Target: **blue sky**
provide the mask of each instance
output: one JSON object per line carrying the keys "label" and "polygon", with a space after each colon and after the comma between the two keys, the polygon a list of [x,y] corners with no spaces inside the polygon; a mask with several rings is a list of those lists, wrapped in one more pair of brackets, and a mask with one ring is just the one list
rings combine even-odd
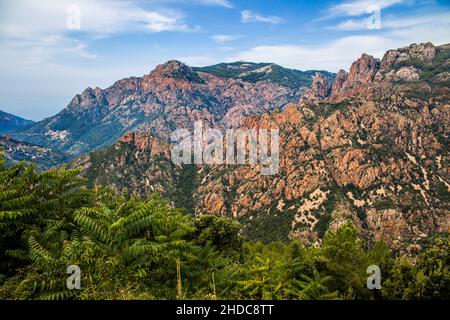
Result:
{"label": "blue sky", "polygon": [[364,52],[380,57],[388,49],[397,48],[416,42],[431,42],[441,44],[450,42],[450,1],[428,0],[353,0],[331,1],[269,0],[114,0],[0,0],[0,109],[36,120],[55,114],[66,106],[72,97],[88,86],[105,88],[121,78],[147,74],[157,65],[171,59],[178,59],[190,65],[201,66],[227,61],[242,60],[260,62],[274,62],[286,67],[301,69],[325,69],[331,71],[349,68],[352,62]]}

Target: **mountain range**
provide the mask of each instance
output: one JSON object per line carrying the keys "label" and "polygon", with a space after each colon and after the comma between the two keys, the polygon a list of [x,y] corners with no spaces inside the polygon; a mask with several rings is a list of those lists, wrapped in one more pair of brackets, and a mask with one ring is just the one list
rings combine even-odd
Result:
{"label": "mountain range", "polygon": [[[337,228],[350,219],[369,242],[383,240],[394,250],[409,253],[420,251],[423,241],[450,228],[449,186],[450,177],[448,148],[450,115],[450,45],[435,46],[429,42],[387,51],[381,60],[365,54],[351,65],[349,72],[341,70],[337,75],[323,71],[295,71],[272,64],[239,62],[200,68],[192,68],[178,61],[168,61],[143,77],[123,79],[106,89],[90,88],[75,96],[66,108],[57,115],[27,127],[15,129],[9,138],[65,153],[69,159],[75,159],[69,166],[81,169],[81,174],[93,184],[107,185],[143,196],[156,192],[172,200],[174,204],[198,215],[210,213],[234,218],[240,221],[248,238],[263,241],[298,239],[305,243],[319,245],[326,230]],[[260,176],[260,165],[235,166],[231,165],[176,165],[171,161],[169,138],[172,131],[179,128],[191,129],[197,119],[214,128],[280,129],[280,167],[277,176]]]}
{"label": "mountain range", "polygon": [[[177,128],[188,126],[199,118],[212,127],[223,128],[239,126],[247,116],[282,110],[289,102],[297,102],[312,82],[311,72],[304,72],[287,69],[274,65],[261,65],[244,62],[194,69],[178,61],[173,60],[158,66],[144,77],[132,77],[118,81],[111,86],[103,90],[99,88],[88,88],[74,97],[66,108],[58,114],[24,129],[19,129],[10,134],[14,139],[37,145],[46,146],[74,157],[112,144],[129,131],[141,131],[150,132],[167,142],[171,132]],[[325,78],[332,80],[335,74],[323,72]],[[257,74],[258,78],[243,77],[243,71],[250,75]],[[223,70],[229,70],[226,76],[220,75]],[[238,67],[241,73],[234,72]]]}

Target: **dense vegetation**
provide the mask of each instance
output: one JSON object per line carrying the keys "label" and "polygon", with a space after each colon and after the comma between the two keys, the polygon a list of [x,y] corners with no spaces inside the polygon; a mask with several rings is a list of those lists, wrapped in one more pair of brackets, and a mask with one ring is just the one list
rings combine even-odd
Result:
{"label": "dense vegetation", "polygon": [[[310,86],[312,82],[312,77],[318,72],[327,78],[330,82],[334,81],[335,74],[333,73],[321,70],[315,70],[301,71],[293,69],[287,69],[275,64],[265,63],[233,62],[235,63],[222,63],[211,66],[194,68],[194,70],[208,73],[225,78],[239,78],[245,81],[253,83],[266,80],[294,89],[305,86]],[[270,72],[258,72],[257,69],[270,68]]]}
{"label": "dense vegetation", "polygon": [[395,64],[395,68],[398,69],[402,67],[409,67],[411,66],[423,71],[422,78],[426,81],[433,83],[435,77],[440,74],[447,73],[447,75],[450,65],[450,51],[448,47],[436,47],[436,55],[432,62],[427,63],[419,59],[413,59],[400,62]]}
{"label": "dense vegetation", "polygon": [[[299,242],[275,242],[268,244],[249,242],[242,238],[240,224],[230,219],[208,215],[196,218],[170,206],[165,200],[153,195],[144,200],[128,195],[118,195],[111,190],[101,188],[87,189],[76,171],[62,169],[38,172],[33,165],[17,164],[8,168],[0,158],[0,298],[5,299],[440,299],[450,299],[449,242],[448,234],[439,236],[416,258],[397,257],[381,242],[367,248],[350,222],[335,231],[326,231],[321,248],[305,247]],[[382,290],[367,290],[367,266],[377,264],[382,271]],[[81,290],[69,290],[66,285],[67,269],[71,265],[78,265],[81,271]]]}

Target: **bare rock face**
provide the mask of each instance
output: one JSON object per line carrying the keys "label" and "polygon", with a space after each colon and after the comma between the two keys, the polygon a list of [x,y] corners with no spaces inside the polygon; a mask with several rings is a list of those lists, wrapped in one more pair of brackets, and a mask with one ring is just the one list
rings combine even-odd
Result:
{"label": "bare rock face", "polygon": [[428,42],[429,43],[417,44],[413,44],[409,46],[409,50],[408,55],[409,55],[409,59],[418,59],[424,62],[430,62],[435,58],[436,54],[436,49],[434,45],[432,43]]}
{"label": "bare rock face", "polygon": [[[346,100],[335,103],[321,103],[319,107],[308,102],[298,106],[290,106],[284,112],[250,118],[246,125],[251,128],[280,128],[280,174],[273,176],[259,176],[260,165],[203,167],[198,174],[199,183],[194,191],[195,213],[200,214],[206,212],[235,217],[244,224],[246,234],[258,240],[296,238],[308,244],[319,244],[325,230],[336,227],[349,220],[353,221],[362,235],[370,241],[385,241],[391,248],[406,253],[413,253],[420,247],[419,242],[435,233],[447,231],[450,224],[448,198],[450,171],[442,167],[443,159],[449,159],[448,153],[439,142],[448,134],[450,128],[446,122],[450,114],[450,106],[437,103],[434,113],[429,112],[431,105],[427,102],[395,98],[389,101],[377,102],[354,99]],[[210,202],[212,194],[221,199],[217,203]],[[218,211],[214,211],[215,204],[219,206]],[[442,194],[437,197],[438,189]]]}
{"label": "bare rock face", "polygon": [[387,70],[393,67],[398,58],[400,53],[396,50],[388,50],[384,55],[381,61],[380,68],[382,70]]}
{"label": "bare rock face", "polygon": [[83,91],[81,95],[77,95],[72,99],[67,108],[67,110],[75,115],[83,113],[87,111],[92,108],[93,109],[101,108],[105,100],[101,89],[99,88],[94,89],[88,88]]}
{"label": "bare rock face", "polygon": [[332,86],[331,92],[331,96],[334,96],[338,94],[338,93],[342,88],[348,77],[348,73],[346,71],[342,70],[341,69],[338,73]]}
{"label": "bare rock face", "polygon": [[[363,54],[358,60],[353,63],[347,76],[345,80],[342,84],[337,84],[334,91],[334,98],[340,98],[350,96],[354,96],[364,94],[366,93],[368,84],[373,82],[373,80],[379,68],[380,62],[379,60],[373,57],[366,54]],[[343,75],[338,79],[342,82]]]}
{"label": "bare rock face", "polygon": [[418,70],[413,67],[402,67],[402,68],[398,70],[395,74],[395,79],[409,82],[411,81],[415,81],[419,80],[420,77],[417,71]]}
{"label": "bare rock face", "polygon": [[151,77],[158,78],[167,78],[172,79],[183,80],[189,82],[200,83],[204,83],[204,80],[190,67],[177,60],[171,60],[162,65],[158,65],[150,74]]}
{"label": "bare rock face", "polygon": [[446,71],[441,73],[440,73],[434,77],[434,81],[435,80],[439,82],[446,82],[450,80],[450,72]]}
{"label": "bare rock face", "polygon": [[162,142],[151,135],[143,133],[129,132],[120,139],[118,143],[121,144],[125,144],[132,145],[136,150],[141,151],[146,151],[152,157],[162,157],[166,159],[170,159],[170,149],[168,145]]}
{"label": "bare rock face", "polygon": [[426,43],[422,44],[413,44],[407,47],[396,50],[390,50],[386,52],[381,61],[380,69],[385,70],[391,69],[396,63],[400,63],[413,60],[418,60],[423,62],[428,63],[432,62],[436,55],[436,47],[431,43]]}
{"label": "bare rock face", "polygon": [[332,101],[336,101],[348,97],[363,97],[367,99],[373,99],[377,97],[388,97],[397,94],[401,92],[408,95],[420,95],[424,96],[429,95],[444,97],[449,93],[448,85],[443,85],[447,80],[445,72],[449,69],[448,56],[449,48],[446,46],[435,47],[432,43],[424,43],[422,44],[413,44],[407,47],[394,50],[388,50],[380,61],[372,57],[365,54],[353,64],[347,77],[342,73],[338,74],[335,81],[330,96],[325,100]]}
{"label": "bare rock face", "polygon": [[354,85],[358,83],[363,84],[370,82],[373,78],[375,74],[379,67],[379,60],[367,54],[363,54],[357,61],[353,63],[348,76],[347,81],[344,85],[344,88],[346,85],[350,86]]}
{"label": "bare rock face", "polygon": [[435,233],[444,232],[450,227],[448,196],[450,189],[450,171],[447,164],[450,158],[442,143],[450,131],[450,105],[407,98],[393,97],[389,100],[373,102],[361,99],[349,99],[334,103],[308,101],[299,105],[291,105],[282,112],[249,117],[243,126],[255,130],[276,128],[280,129],[280,165],[278,174],[271,176],[260,175],[261,165],[191,165],[175,166],[170,159],[170,146],[145,133],[129,133],[111,148],[81,158],[74,166],[81,168],[84,176],[97,183],[114,185],[119,189],[126,188],[143,196],[156,192],[173,200],[174,204],[189,208],[197,215],[214,214],[236,218],[244,225],[244,233],[252,239],[264,241],[298,239],[307,244],[319,245],[326,229],[335,229],[347,221],[352,221],[360,232],[369,242],[383,241],[394,250],[413,255],[421,248],[420,243]]}
{"label": "bare rock face", "polygon": [[331,90],[331,86],[328,80],[322,74],[318,73],[316,73],[313,78],[313,81],[311,87],[305,91],[303,98],[307,100],[314,100],[321,101],[325,99],[325,98],[329,96]]}

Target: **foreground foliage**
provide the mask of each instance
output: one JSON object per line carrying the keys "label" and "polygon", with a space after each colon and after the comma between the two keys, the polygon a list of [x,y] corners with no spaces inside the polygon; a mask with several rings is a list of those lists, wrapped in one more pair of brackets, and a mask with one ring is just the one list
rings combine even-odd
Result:
{"label": "foreground foliage", "polygon": [[[246,241],[242,238],[240,224],[230,219],[208,215],[196,219],[173,207],[155,194],[145,199],[118,194],[108,189],[87,189],[75,171],[61,169],[38,173],[33,165],[19,164],[7,168],[0,158],[0,298],[5,299],[303,299],[450,299],[449,242],[448,234],[440,235],[417,258],[397,257],[382,243],[375,243],[369,247],[362,241],[353,225],[349,222],[334,231],[328,230],[320,247],[306,247],[298,242],[264,244]],[[378,265],[382,273],[382,290],[368,290],[366,268],[371,265]],[[77,265],[81,271],[81,290],[69,290],[66,284],[67,266]]]}

